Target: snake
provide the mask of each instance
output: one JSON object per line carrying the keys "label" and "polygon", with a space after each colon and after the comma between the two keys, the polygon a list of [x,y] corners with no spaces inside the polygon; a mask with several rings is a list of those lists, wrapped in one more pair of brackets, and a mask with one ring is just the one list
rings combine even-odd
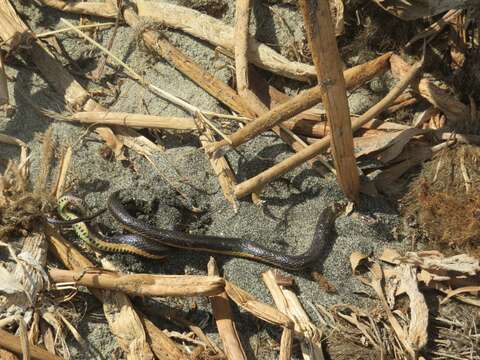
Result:
{"label": "snake", "polygon": [[[52,219],[47,219],[48,222],[55,225],[71,225],[76,235],[85,243],[90,247],[107,252],[139,255],[143,257],[157,260],[166,258],[165,253],[167,249],[149,241],[138,234],[119,234],[107,237],[102,236],[90,226],[84,222],[102,213],[103,209],[91,216],[85,216],[85,207],[82,199],[68,194],[59,198],[57,206],[57,211],[63,221]],[[71,208],[81,213],[77,215]]]}
{"label": "snake", "polygon": [[[251,240],[233,237],[222,237],[209,235],[191,234],[170,230],[158,228],[131,215],[123,205],[118,191],[111,194],[108,200],[107,208],[115,220],[119,222],[128,232],[139,235],[141,239],[148,240],[160,246],[212,253],[244,258],[267,264],[287,270],[299,271],[314,265],[322,255],[325,245],[331,238],[340,207],[336,205],[326,207],[320,212],[312,241],[309,247],[305,252],[298,255],[288,255],[282,252],[266,248]],[[138,245],[124,243],[124,246],[134,247]]]}

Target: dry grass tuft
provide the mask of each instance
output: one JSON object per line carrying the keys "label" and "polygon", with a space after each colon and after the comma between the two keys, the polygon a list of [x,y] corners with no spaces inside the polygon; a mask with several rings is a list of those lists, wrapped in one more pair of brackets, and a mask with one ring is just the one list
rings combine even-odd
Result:
{"label": "dry grass tuft", "polygon": [[51,131],[47,131],[43,137],[42,155],[41,160],[40,170],[34,182],[34,190],[29,192],[28,185],[28,171],[24,171],[24,167],[29,167],[26,163],[20,164],[14,160],[9,160],[3,175],[0,176],[0,181],[2,184],[2,193],[0,196],[0,238],[4,238],[10,235],[25,235],[35,229],[40,222],[42,214],[52,209],[54,202],[47,191],[47,185],[49,176],[51,172],[51,166],[54,155],[54,146]]}
{"label": "dry grass tuft", "polygon": [[478,147],[464,145],[450,149],[446,149],[432,161],[426,164],[420,174],[412,183],[409,191],[403,200],[405,207],[403,215],[414,219],[427,238],[441,249],[448,253],[448,250],[467,251],[480,258],[480,251],[478,247],[480,240],[480,174],[479,166],[480,151]]}

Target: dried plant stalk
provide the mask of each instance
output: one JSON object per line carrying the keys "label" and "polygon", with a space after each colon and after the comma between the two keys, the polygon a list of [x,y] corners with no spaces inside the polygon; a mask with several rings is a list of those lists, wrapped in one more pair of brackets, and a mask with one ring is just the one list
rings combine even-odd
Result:
{"label": "dried plant stalk", "polygon": [[318,103],[321,97],[321,90],[316,87],[303,91],[302,93],[286,102],[281,104],[260,116],[255,120],[249,123],[244,127],[229,136],[229,141],[222,140],[213,144],[207,149],[208,153],[214,156],[220,156],[226,151],[228,147],[237,147],[281,122],[296,115],[301,112],[312,107]]}
{"label": "dried plant stalk", "polygon": [[271,306],[260,302],[244,290],[227,281],[225,286],[225,290],[230,299],[232,299],[236,304],[260,319],[275,325],[278,325],[290,328],[294,325],[290,318]]}
{"label": "dried plant stalk", "polygon": [[[164,2],[160,3],[151,1],[137,1],[139,17],[149,17],[164,26],[170,27],[181,30],[193,36],[206,41],[212,44],[226,49],[233,53],[235,46],[234,29],[221,21],[192,9]],[[249,35],[248,60],[261,68],[268,70],[279,75],[303,81],[306,81],[315,77],[315,71],[313,67],[307,64],[290,61],[266,45],[257,41]]]}
{"label": "dried plant stalk", "polygon": [[73,153],[72,147],[68,146],[62,155],[60,162],[57,179],[55,185],[53,189],[55,198],[58,199],[64,194],[66,179],[71,162]]}
{"label": "dried plant stalk", "polygon": [[[286,101],[281,103],[256,119],[241,129],[229,136],[229,141],[222,140],[211,145],[208,150],[209,153],[218,156],[225,152],[229,146],[236,147],[253,138],[259,134],[315,105],[321,101],[322,95],[322,89],[319,87],[313,87]],[[351,88],[354,84],[358,85],[371,78],[384,69],[388,63],[391,53],[387,53],[371,61],[347,70],[344,73],[345,82],[347,88]]]}
{"label": "dried plant stalk", "polygon": [[64,115],[48,112],[45,114],[59,121],[76,122],[84,124],[92,124],[115,125],[136,128],[168,129],[177,130],[195,130],[196,128],[193,118],[173,117],[168,117],[130,113],[118,112],[77,112],[70,115]]}
{"label": "dried plant stalk", "polygon": [[442,29],[450,23],[458,16],[462,13],[463,10],[456,9],[452,9],[443,15],[441,19],[433,23],[424,30],[419,33],[412,38],[405,46],[406,48],[410,46],[414,43],[421,39],[428,38],[427,42],[434,38]]}
{"label": "dried plant stalk", "polygon": [[300,303],[295,293],[283,286],[281,286],[277,283],[276,274],[271,270],[270,270],[262,274],[262,278],[273,297],[275,303],[278,309],[293,319],[294,325],[294,330],[303,337],[302,346],[302,351],[304,358],[323,359],[323,354],[321,346],[321,339],[322,335],[320,330],[311,322]]}
{"label": "dried plant stalk", "polygon": [[248,48],[249,32],[250,12],[251,0],[236,0],[235,24],[234,33],[234,40],[235,64],[237,87],[238,94],[243,94],[244,91],[249,88],[248,73]]}
{"label": "dried plant stalk", "polygon": [[18,293],[9,294],[5,294],[2,303],[2,307],[8,308],[9,306],[14,305],[19,308],[26,310],[38,303],[37,295],[48,286],[45,283],[43,269],[46,265],[47,249],[45,235],[41,233],[33,233],[24,238],[22,249],[17,256],[24,260],[17,262],[15,267],[14,276],[22,287],[23,291]]}
{"label": "dried plant stalk", "polygon": [[[12,335],[6,331],[0,329],[0,347],[8,350],[18,354],[22,354],[22,349],[20,337]],[[42,348],[33,344],[29,344],[31,358],[35,360],[62,360],[62,358],[53,354]]]}
{"label": "dried plant stalk", "polygon": [[4,350],[0,348],[0,359],[5,360],[18,360],[18,357],[13,354],[12,352],[5,350]]}
{"label": "dried plant stalk", "polygon": [[[212,168],[217,178],[225,198],[232,206],[235,212],[238,210],[238,203],[234,194],[234,189],[237,183],[235,175],[228,162],[224,157],[214,159],[213,157],[209,159]],[[214,137],[212,133],[200,119],[194,119],[199,132],[199,141],[204,148],[214,141]]]}
{"label": "dried plant stalk", "polygon": [[[235,195],[239,198],[245,196],[259,188],[263,187],[267,183],[309,160],[315,155],[328,148],[330,141],[330,137],[328,136],[309,146],[300,152],[281,162],[254,177],[249,179],[238,185],[235,190]],[[423,58],[422,61],[413,66],[409,73],[393,88],[390,91],[383,99],[354,121],[352,125],[352,130],[355,131],[372,119],[392,103],[406,88],[415,78],[419,73],[423,64]]]}
{"label": "dried plant stalk", "polygon": [[160,297],[175,296],[181,297],[188,296],[209,296],[218,294],[222,292],[224,287],[224,280],[220,277],[177,275],[126,274],[117,273],[109,271],[96,270],[91,272],[87,271],[81,272],[57,269],[53,269],[49,271],[50,278],[56,282],[71,282],[92,288],[114,290],[136,295],[147,296],[156,296]]}
{"label": "dried plant stalk", "polygon": [[360,185],[359,174],[356,164],[353,148],[353,135],[351,127],[349,107],[346,92],[345,82],[342,71],[340,55],[338,49],[328,1],[320,1],[300,0],[299,4],[301,8],[311,51],[317,74],[318,85],[322,88],[322,99],[326,112],[331,131],[331,146],[334,157],[337,178],[346,197],[353,201],[358,201]]}
{"label": "dried plant stalk", "polygon": [[109,1],[101,2],[69,2],[57,0],[39,0],[44,4],[50,7],[52,7],[64,12],[73,13],[84,15],[101,16],[99,17],[115,18],[117,14],[117,10],[115,6]]}
{"label": "dried plant stalk", "polygon": [[[233,314],[231,309],[228,297],[225,292],[221,292],[220,294],[210,297],[210,301],[212,305],[212,310],[220,337],[222,341],[227,359],[232,360],[238,360],[247,359],[237,332],[233,318]],[[219,276],[214,258],[212,256],[208,264],[208,276]]]}
{"label": "dried plant stalk", "polygon": [[293,334],[293,330],[289,328],[284,328],[282,334],[281,340],[280,343],[280,347],[279,360],[290,360],[292,357]]}

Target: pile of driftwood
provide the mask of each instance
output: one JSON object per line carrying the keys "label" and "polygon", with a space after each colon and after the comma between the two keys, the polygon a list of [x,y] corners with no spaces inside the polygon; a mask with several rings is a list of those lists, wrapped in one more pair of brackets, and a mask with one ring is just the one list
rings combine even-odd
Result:
{"label": "pile of driftwood", "polygon": [[[40,0],[44,5],[70,13],[108,18],[115,22],[75,26],[63,19],[66,28],[42,34],[34,34],[20,18],[9,0],[0,0],[0,36],[10,56],[20,56],[32,63],[62,98],[70,110],[68,114],[43,112],[56,120],[98,125],[94,129],[118,160],[124,158],[124,146],[148,158],[159,148],[134,128],[155,128],[197,132],[226,198],[236,209],[238,199],[251,194],[253,202],[259,202],[262,187],[303,163],[317,170],[320,164],[327,165],[335,174],[347,198],[357,202],[360,190],[372,194],[390,192],[403,174],[455,143],[478,144],[479,115],[473,100],[467,105],[459,101],[436,78],[421,73],[426,51],[417,63],[410,65],[398,55],[390,52],[347,70],[342,69],[336,38],[343,30],[343,1],[299,1],[314,66],[292,61],[249,36],[250,0],[237,0],[235,27],[230,27],[216,19],[188,8],[161,2],[136,1],[136,7],[121,2],[66,2],[59,0]],[[53,208],[56,199],[62,195],[72,154],[71,148],[65,149],[59,168],[51,169],[53,150],[51,133],[44,136],[41,168],[32,189],[29,185],[29,156],[25,142],[6,135],[0,135],[0,142],[21,147],[20,159],[9,161],[0,180],[0,244],[8,250],[11,259],[0,265],[0,327],[11,331],[0,330],[0,358],[15,359],[14,353],[23,354],[23,358],[48,359],[69,358],[69,350],[65,340],[67,330],[84,348],[88,347],[68,317],[58,309],[62,303],[74,297],[79,287],[86,287],[101,302],[112,333],[128,359],[247,358],[236,330],[231,301],[258,318],[283,329],[278,350],[280,359],[291,359],[293,338],[299,339],[304,358],[323,359],[322,340],[337,358],[350,358],[357,348],[370,349],[373,357],[404,359],[419,357],[429,340],[428,326],[433,326],[451,342],[438,345],[437,358],[475,358],[480,350],[475,325],[439,318],[434,326],[421,288],[430,288],[443,294],[442,303],[454,298],[475,307],[480,306],[478,299],[480,266],[478,260],[467,255],[445,256],[437,252],[399,254],[388,250],[378,261],[360,254],[352,254],[352,271],[364,283],[372,287],[381,305],[377,314],[343,305],[328,310],[317,304],[311,305],[319,316],[320,327],[312,322],[292,288],[293,280],[271,270],[261,275],[277,306],[265,304],[219,275],[213,260],[208,264],[208,276],[122,274],[104,259],[98,258],[101,267],[87,259],[52,227],[41,223],[39,217]],[[127,75],[157,95],[185,110],[191,116],[182,118],[110,112],[94,100],[47,48],[43,40],[61,31],[71,31],[100,49],[104,55],[95,72],[100,77],[107,60],[121,67]],[[191,104],[147,81],[135,70],[110,51],[113,40],[105,47],[83,32],[82,28],[118,27],[121,21],[136,29],[147,48],[165,60],[232,111],[231,115],[212,113]],[[183,319],[178,320],[191,332],[187,334],[169,333],[160,329],[132,305],[128,295],[155,297],[209,297],[223,346],[223,350],[206,336],[201,328]],[[225,157],[226,153],[268,130],[273,131],[295,151],[294,155],[240,184]],[[235,61],[236,90],[214,77],[160,34],[154,24],[185,32],[211,44]],[[347,91],[358,87],[388,70],[398,81],[386,96],[362,115],[351,116],[347,101]],[[457,35],[456,44],[467,41],[464,25],[465,11],[443,7],[446,14],[404,45],[411,46],[421,40],[425,46],[447,26]],[[291,97],[271,86],[258,75],[251,64],[283,77],[318,84]],[[377,120],[379,113],[390,113],[424,100],[432,105],[409,125]],[[355,159],[371,155],[382,164],[376,174],[361,174]],[[452,66],[461,66],[465,59],[464,47],[452,46]],[[46,248],[53,252],[66,269],[47,269]],[[0,74],[0,102],[8,104],[7,80],[3,70]],[[340,342],[351,344],[354,352],[347,354],[331,341],[339,336],[339,328],[344,336]],[[11,236],[23,237],[23,250],[17,254],[7,241]],[[236,132],[227,134],[221,129],[224,122],[243,123]],[[320,153],[331,147],[335,170]],[[472,188],[472,176],[463,167],[462,175],[467,188]],[[392,6],[385,8],[397,15],[413,13]],[[467,329],[452,351],[453,335]],[[406,294],[410,305],[400,306],[397,300]],[[478,48],[478,30],[470,41]],[[56,177],[52,186],[46,181],[53,172]],[[145,26],[144,17],[149,17],[151,26]],[[324,112],[314,106],[322,102]]]}

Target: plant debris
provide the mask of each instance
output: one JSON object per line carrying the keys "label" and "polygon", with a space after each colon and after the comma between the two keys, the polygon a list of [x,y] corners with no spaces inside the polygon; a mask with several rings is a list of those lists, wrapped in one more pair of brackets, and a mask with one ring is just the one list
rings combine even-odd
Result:
{"label": "plant debris", "polygon": [[[74,2],[43,0],[34,3],[0,0],[0,110],[6,114],[5,124],[23,121],[22,114],[33,110],[44,121],[41,126],[22,124],[38,133],[34,139],[1,123],[0,146],[10,148],[0,155],[0,359],[54,359],[121,358],[132,359],[293,359],[480,359],[480,172],[480,130],[478,61],[480,34],[477,2],[375,1],[365,4],[332,0],[328,3],[284,0],[259,4],[250,0],[211,0],[167,2],[137,1]],[[350,202],[340,221],[355,219],[364,224],[383,226],[373,215],[361,214],[364,195],[398,201],[404,225],[397,239],[403,249],[383,248],[382,254],[349,246],[334,263],[339,273],[350,257],[352,289],[323,274],[323,258],[305,278],[270,270],[239,274],[256,281],[239,284],[222,274],[214,259],[198,268],[146,267],[140,260],[127,270],[119,263],[88,244],[80,251],[67,231],[74,222],[91,222],[96,215],[53,225],[59,199],[68,192],[82,189],[87,195],[109,191],[125,179],[90,179],[84,163],[74,169],[77,153],[91,148],[96,140],[102,142],[96,159],[131,173],[134,186],[155,189],[141,164],[146,164],[181,202],[172,207],[195,234],[212,221],[209,213],[198,206],[186,187],[202,192],[210,203],[216,191],[235,216],[242,217],[247,205],[239,199],[249,196],[268,222],[274,220],[283,201],[275,189],[279,177],[303,190],[310,177],[334,173],[339,188]],[[170,162],[161,168],[173,139],[184,142],[205,161],[205,176],[184,175]],[[323,289],[328,299],[350,298],[358,304],[344,302],[326,306],[296,285],[307,282]],[[37,73],[56,94],[55,104],[38,101]],[[74,142],[67,144],[56,126],[74,127],[86,127]],[[187,95],[169,81],[179,74],[197,87]],[[47,14],[67,27],[49,29],[46,7],[57,9]],[[121,55],[117,52],[129,33],[136,43]],[[291,181],[285,176],[301,167],[314,170]],[[198,48],[184,44],[197,44],[212,52],[211,58],[200,57]],[[285,223],[297,195],[289,190]],[[369,92],[371,103],[352,100],[363,91]],[[152,215],[163,205],[154,197],[149,204]],[[326,259],[337,249],[333,239],[325,248]],[[179,300],[188,302],[188,313],[176,311]],[[196,97],[223,105],[214,111]],[[187,153],[175,159],[194,168]],[[201,186],[211,181],[219,188],[211,193]],[[215,253],[236,255],[216,244]],[[258,295],[262,279],[270,294]],[[78,43],[78,49],[64,48],[64,41]],[[284,142],[294,154],[287,152],[272,141]],[[85,170],[88,184],[74,174]],[[307,201],[310,196],[305,190],[297,199]],[[242,320],[249,319],[257,328],[246,327]],[[125,110],[125,98],[136,102]],[[99,234],[111,232],[99,225]],[[92,346],[92,335],[100,339]],[[102,96],[112,97],[101,104]]]}

